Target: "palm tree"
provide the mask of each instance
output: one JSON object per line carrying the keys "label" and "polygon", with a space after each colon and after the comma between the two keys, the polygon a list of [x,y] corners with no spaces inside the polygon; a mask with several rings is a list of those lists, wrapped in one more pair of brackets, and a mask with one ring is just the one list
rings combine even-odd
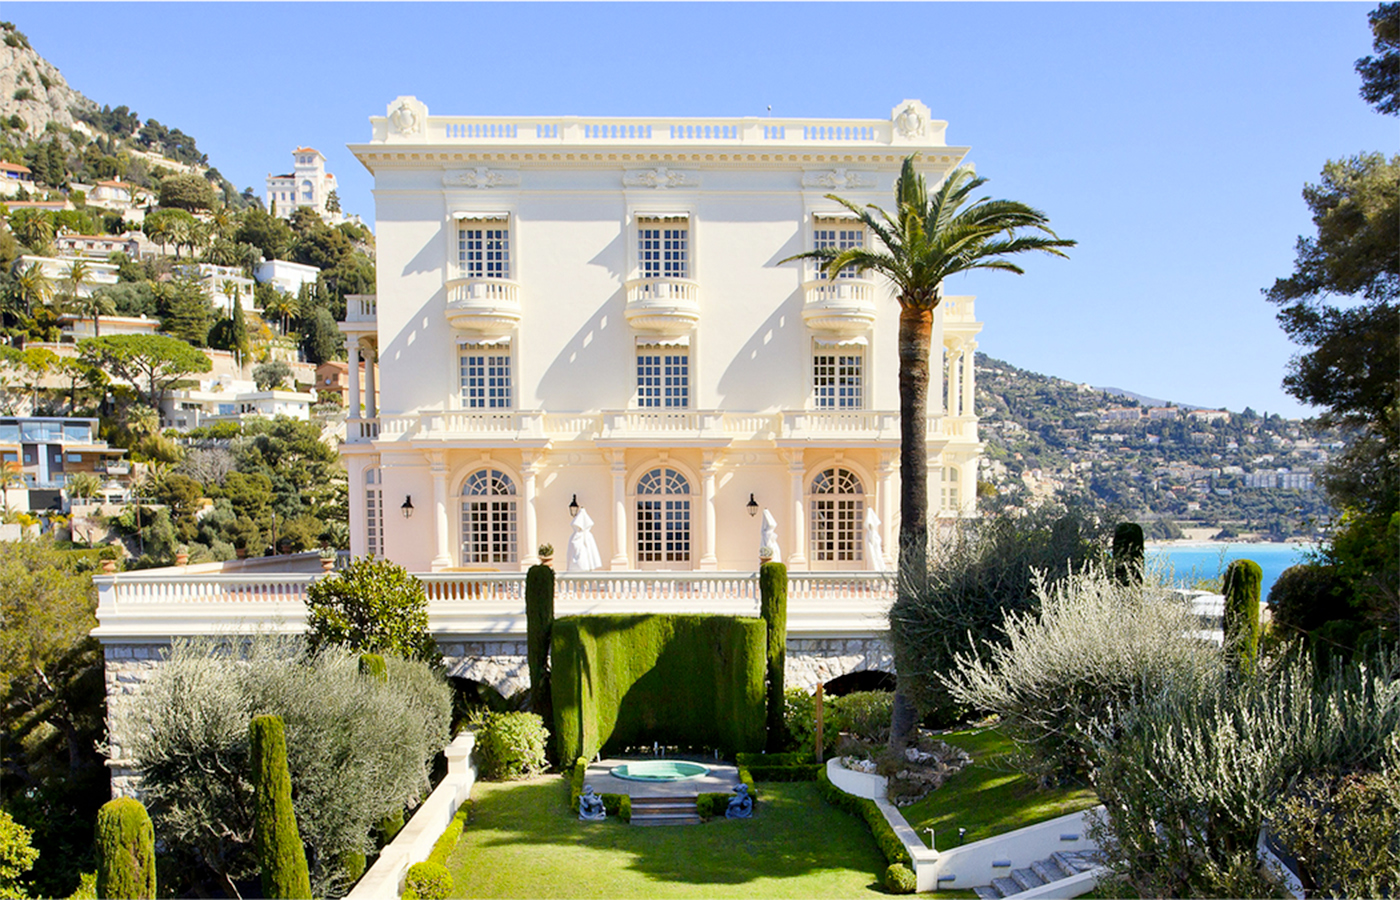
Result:
{"label": "palm tree", "polygon": [[279,319],[281,332],[285,335],[287,331],[289,317],[297,312],[299,308],[296,298],[288,293],[277,291],[265,302],[262,312],[267,316],[273,316]]}
{"label": "palm tree", "polygon": [[70,314],[75,314],[83,318],[91,318],[94,325],[94,337],[100,337],[100,315],[112,315],[115,311],[115,304],[111,298],[100,292],[96,292],[86,296],[75,296],[66,304]]}
{"label": "palm tree", "polygon": [[70,302],[75,299],[82,288],[92,282],[93,270],[89,263],[82,259],[73,259],[69,264],[63,275],[62,282],[65,297]]}
{"label": "palm tree", "polygon": [[15,290],[23,305],[26,315],[31,315],[34,305],[47,303],[53,294],[53,284],[44,271],[40,263],[35,262],[24,268],[17,268],[14,274]]}
{"label": "palm tree", "polygon": [[[1039,211],[1016,201],[981,198],[969,203],[970,194],[986,182],[965,165],[952,171],[930,198],[923,176],[914,169],[918,153],[905,158],[895,189],[896,212],[892,215],[874,204],[863,207],[834,195],[826,195],[855,214],[883,246],[883,250],[863,247],[816,249],[783,260],[812,259],[823,261],[829,279],[848,267],[878,272],[890,280],[900,306],[899,328],[900,458],[900,515],[898,596],[902,599],[922,593],[927,582],[928,507],[926,425],[930,346],[934,311],[943,299],[943,282],[951,275],[983,268],[1023,274],[1023,270],[1005,257],[1036,250],[1063,257],[1062,248],[1074,246],[1076,241],[1060,239],[1048,226],[1048,218]],[[915,711],[903,691],[896,690],[890,744],[902,748],[914,726]]]}

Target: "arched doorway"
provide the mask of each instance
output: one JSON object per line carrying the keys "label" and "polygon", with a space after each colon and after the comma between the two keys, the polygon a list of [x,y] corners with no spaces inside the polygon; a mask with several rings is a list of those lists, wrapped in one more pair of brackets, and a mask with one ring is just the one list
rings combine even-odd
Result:
{"label": "arched doorway", "polygon": [[461,564],[465,566],[518,563],[518,522],[516,489],[513,482],[507,474],[497,469],[482,469],[469,476],[462,487],[461,518]]}
{"label": "arched doorway", "polygon": [[811,524],[809,534],[809,561],[813,569],[851,570],[864,568],[863,528],[866,502],[864,489],[859,477],[852,471],[839,465],[820,470],[810,483],[809,506]]}
{"label": "arched doorway", "polygon": [[692,529],[690,484],[679,470],[662,465],[647,472],[637,482],[635,508],[636,546],[638,569],[692,569]]}

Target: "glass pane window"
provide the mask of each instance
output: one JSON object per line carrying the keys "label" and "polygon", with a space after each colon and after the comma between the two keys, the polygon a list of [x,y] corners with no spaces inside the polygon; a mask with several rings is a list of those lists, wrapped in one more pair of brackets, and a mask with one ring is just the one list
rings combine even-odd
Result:
{"label": "glass pane window", "polygon": [[509,476],[499,470],[483,469],[470,476],[464,485],[461,515],[462,565],[517,562],[517,506],[515,486]]}
{"label": "glass pane window", "polygon": [[503,348],[489,350],[482,348],[466,350],[460,356],[459,371],[462,408],[475,409],[508,409],[512,406],[511,389],[511,364],[509,351]]}
{"label": "glass pane window", "polygon": [[865,511],[864,491],[858,477],[849,470],[837,467],[820,472],[812,482],[810,502],[811,518],[811,559],[819,563],[857,563],[863,561],[863,523]]}
{"label": "glass pane window", "polygon": [[366,472],[365,508],[366,516],[366,551],[370,557],[383,557],[384,551],[383,493],[379,470],[371,469]]}
{"label": "glass pane window", "polygon": [[688,223],[671,223],[643,222],[639,230],[639,265],[641,277],[648,278],[668,277],[688,278]]}
{"label": "glass pane window", "polygon": [[[814,233],[814,249],[832,248],[837,250],[864,247],[864,228],[859,226],[828,220],[818,220]],[[838,278],[855,278],[860,274],[856,267],[847,267],[839,273]],[[825,273],[825,265],[820,265],[818,270]]]}
{"label": "glass pane window", "polygon": [[638,405],[643,408],[684,408],[688,406],[688,351],[643,350],[638,352],[637,369]]}
{"label": "glass pane window", "polygon": [[819,409],[863,409],[863,353],[843,353],[818,353],[814,355],[814,391],[815,407]]}
{"label": "glass pane window", "polygon": [[960,503],[959,489],[960,473],[956,467],[945,467],[942,474],[941,497],[941,506],[944,511],[955,514],[959,511]]}
{"label": "glass pane window", "polygon": [[458,230],[458,263],[462,277],[479,278],[510,278],[509,255],[509,232],[505,222],[464,224]]}
{"label": "glass pane window", "polygon": [[639,564],[661,565],[670,564],[689,564],[691,559],[691,502],[688,482],[680,472],[667,466],[647,472],[638,483],[636,509],[637,556]]}

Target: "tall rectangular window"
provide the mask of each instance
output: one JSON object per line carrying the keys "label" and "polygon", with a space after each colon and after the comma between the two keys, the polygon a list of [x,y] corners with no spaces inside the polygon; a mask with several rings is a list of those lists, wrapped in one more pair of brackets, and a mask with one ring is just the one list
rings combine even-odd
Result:
{"label": "tall rectangular window", "polygon": [[637,375],[638,405],[643,408],[688,408],[688,348],[675,348],[639,348],[637,352]]}
{"label": "tall rectangular window", "polygon": [[[864,247],[864,227],[853,223],[830,219],[816,219],[814,231],[814,249],[832,248],[837,250]],[[838,278],[855,278],[860,274],[856,267],[847,267],[839,273]],[[824,265],[821,269],[824,274]]]}
{"label": "tall rectangular window", "polygon": [[474,278],[510,278],[509,233],[508,222],[501,220],[465,222],[458,227],[458,264],[461,277]]}
{"label": "tall rectangular window", "polygon": [[508,409],[512,407],[511,383],[511,363],[509,347],[464,347],[459,358],[459,373],[462,408],[470,409]]}
{"label": "tall rectangular window", "polygon": [[640,278],[659,278],[663,277],[688,278],[688,221],[641,220],[639,224],[639,241],[638,254]]}
{"label": "tall rectangular window", "polygon": [[843,348],[840,352],[818,352],[813,356],[814,404],[817,409],[863,409],[863,353]]}

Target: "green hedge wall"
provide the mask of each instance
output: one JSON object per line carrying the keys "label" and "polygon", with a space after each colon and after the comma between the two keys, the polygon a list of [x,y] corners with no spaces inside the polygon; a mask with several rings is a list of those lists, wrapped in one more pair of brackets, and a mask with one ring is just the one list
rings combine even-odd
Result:
{"label": "green hedge wall", "polygon": [[726,754],[763,749],[765,738],[766,623],[759,618],[687,615],[612,615],[557,618],[552,633],[552,693],[559,760],[591,758],[599,751],[663,741],[670,744],[716,747]]}
{"label": "green hedge wall", "polygon": [[818,790],[829,804],[864,819],[884,856],[889,864],[911,865],[911,859],[907,850],[873,800],[849,794],[834,786],[822,765],[817,774]]}

